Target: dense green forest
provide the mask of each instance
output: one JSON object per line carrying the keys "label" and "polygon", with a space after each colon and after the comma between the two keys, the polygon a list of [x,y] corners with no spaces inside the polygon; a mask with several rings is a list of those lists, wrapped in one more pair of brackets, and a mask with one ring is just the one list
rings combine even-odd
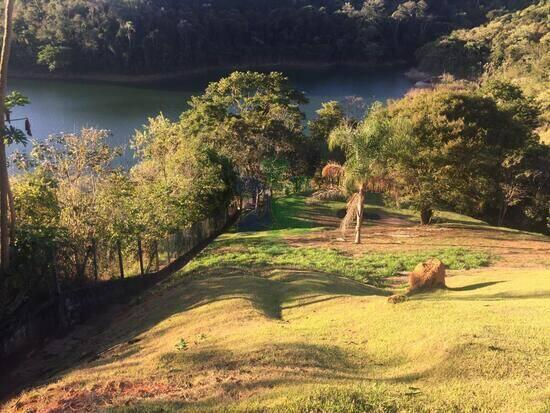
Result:
{"label": "dense green forest", "polygon": [[271,63],[318,63],[359,62],[375,65],[410,60],[418,47],[457,28],[476,26],[486,21],[488,17],[531,4],[529,0],[357,0],[346,2],[338,0],[184,0],[23,0],[16,10],[14,48],[11,63],[19,71],[45,71],[124,73],[172,72],[200,67]]}
{"label": "dense green forest", "polygon": [[541,133],[545,141],[550,141],[550,92],[550,3],[544,1],[514,13],[509,13],[495,19],[484,25],[468,30],[458,30],[424,46],[417,52],[420,68],[425,71],[439,74],[446,72],[458,77],[511,80],[518,85],[529,95],[535,97],[541,106],[545,125]]}

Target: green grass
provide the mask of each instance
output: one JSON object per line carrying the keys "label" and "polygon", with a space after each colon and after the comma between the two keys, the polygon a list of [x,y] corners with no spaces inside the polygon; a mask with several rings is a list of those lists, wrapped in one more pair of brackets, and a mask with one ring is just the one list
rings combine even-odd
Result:
{"label": "green grass", "polygon": [[314,208],[306,206],[304,197],[293,196],[291,197],[278,198],[274,199],[272,209],[273,225],[273,229],[289,229],[314,228],[318,226],[310,219],[307,213]]}
{"label": "green grass", "polygon": [[[399,400],[387,385],[364,385],[345,387],[328,386],[313,391],[305,395],[293,395],[286,401],[279,403],[271,409],[267,409],[260,403],[253,404],[244,408],[239,406],[228,406],[216,408],[217,412],[230,413],[264,413],[268,411],[275,411],[287,413],[398,413],[400,404]],[[156,403],[147,405],[116,408],[107,410],[108,413],[169,413],[182,411],[186,408],[184,403]],[[193,411],[200,412],[202,408],[209,409],[205,406]]]}
{"label": "green grass", "polygon": [[[106,313],[103,322],[94,327],[90,324],[63,339],[56,340],[44,365],[31,358],[22,362],[21,370],[57,371],[61,364],[67,368],[50,380],[14,398],[5,411],[86,411],[131,412],[324,413],[405,412],[418,413],[507,412],[550,413],[550,269],[545,266],[477,268],[489,264],[490,255],[467,248],[437,248],[441,230],[429,234],[434,250],[418,252],[365,253],[356,257],[331,249],[306,246],[321,217],[334,213],[341,204],[306,205],[300,197],[278,203],[279,212],[292,210],[299,216],[300,224],[282,217],[272,231],[224,234],[178,274],[142,296],[129,308]],[[388,303],[387,297],[396,290],[383,286],[384,278],[435,254],[455,271],[447,279],[447,289],[417,294],[398,305]],[[521,247],[513,252],[528,263],[532,253],[546,247],[540,240],[510,233],[505,238],[521,240]],[[470,242],[466,232],[458,245]],[[499,234],[488,229],[488,240]],[[75,349],[75,340],[86,336]],[[475,238],[485,236],[477,230]]]}
{"label": "green grass", "polygon": [[184,274],[199,273],[206,269],[210,270],[225,267],[240,267],[247,269],[293,268],[297,269],[321,271],[376,285],[381,285],[384,278],[397,275],[399,272],[412,270],[416,264],[429,258],[436,257],[443,261],[449,269],[454,270],[476,268],[489,265],[492,258],[488,253],[461,248],[453,248],[435,249],[430,251],[398,253],[368,253],[358,257],[349,256],[335,249],[304,247],[298,247],[292,246],[277,238],[272,237],[269,231],[248,236],[244,234],[220,238],[189,264],[184,270]]}

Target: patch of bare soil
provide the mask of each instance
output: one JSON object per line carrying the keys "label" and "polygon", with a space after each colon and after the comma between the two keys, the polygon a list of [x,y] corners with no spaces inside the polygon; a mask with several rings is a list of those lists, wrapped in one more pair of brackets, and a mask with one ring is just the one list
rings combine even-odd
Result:
{"label": "patch of bare soil", "polygon": [[30,413],[53,413],[76,412],[92,412],[97,411],[98,407],[118,406],[126,404],[137,399],[144,400],[169,396],[176,390],[168,384],[155,381],[143,381],[135,382],[124,380],[114,380],[104,384],[96,384],[89,388],[79,388],[75,386],[68,385],[57,388],[50,387],[47,393],[38,400],[24,403],[20,401],[14,403],[12,411],[24,411]]}
{"label": "patch of bare soil", "polygon": [[511,267],[548,267],[550,263],[550,241],[540,236],[506,231],[487,227],[461,227],[441,224],[430,226],[413,225],[405,219],[393,216],[381,216],[381,220],[373,221],[368,221],[364,224],[362,232],[362,243],[358,245],[353,243],[353,230],[346,231],[345,238],[338,229],[332,229],[288,237],[285,242],[297,247],[303,246],[336,249],[353,256],[358,256],[368,253],[372,253],[435,250],[445,248],[466,248],[488,252],[492,255],[496,266]]}

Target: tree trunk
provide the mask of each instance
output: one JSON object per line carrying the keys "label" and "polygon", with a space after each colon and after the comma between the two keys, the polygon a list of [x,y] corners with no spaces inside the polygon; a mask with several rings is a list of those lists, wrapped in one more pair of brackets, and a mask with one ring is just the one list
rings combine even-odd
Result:
{"label": "tree trunk", "polygon": [[123,259],[121,245],[120,241],[117,241],[117,249],[119,265],[120,278],[123,279],[124,277],[124,272]]}
{"label": "tree trunk", "polygon": [[154,245],[155,251],[155,269],[157,273],[159,270],[159,254],[158,245],[158,241],[155,241],[155,247]]}
{"label": "tree trunk", "polygon": [[0,265],[3,273],[9,268],[9,239],[8,210],[7,192],[5,184],[7,171],[7,164],[5,146],[3,140],[0,140]]}
{"label": "tree trunk", "polygon": [[363,221],[364,211],[365,190],[365,186],[363,184],[358,194],[357,217],[355,236],[355,244],[361,244],[361,230]]}
{"label": "tree trunk", "polygon": [[258,191],[256,192],[255,201],[255,209],[256,213],[258,213],[259,207],[260,191]]}
{"label": "tree trunk", "polygon": [[499,210],[499,214],[498,219],[497,226],[500,226],[499,227],[503,225],[505,217],[507,213],[508,205],[504,202],[501,206]]}
{"label": "tree trunk", "polygon": [[77,278],[81,280],[85,278],[86,268],[89,257],[92,251],[92,247],[90,245],[86,250],[82,261],[79,265],[78,260],[78,252],[75,252],[76,274]]}
{"label": "tree trunk", "polygon": [[97,283],[98,279],[98,271],[97,252],[97,244],[95,239],[93,239],[92,242],[93,263],[94,279]]}
{"label": "tree trunk", "polygon": [[[0,266],[3,271],[7,270],[9,266],[9,252],[10,240],[8,216],[9,180],[7,166],[6,151],[4,139],[0,139]],[[10,55],[12,31],[12,25],[14,4],[15,0],[5,0],[4,29],[3,43],[0,58],[0,127],[2,131],[5,126],[5,99],[7,83],[8,65]],[[16,224],[12,218],[12,226]],[[13,214],[16,212],[12,209]]]}
{"label": "tree trunk", "polygon": [[54,294],[58,296],[62,295],[61,294],[61,288],[58,276],[57,259],[57,250],[54,246],[50,252],[51,256],[50,258],[51,260],[51,269],[53,286]]}
{"label": "tree trunk", "polygon": [[8,201],[10,221],[10,228],[9,232],[10,236],[10,244],[13,244],[15,240],[16,220],[16,215],[14,199],[9,180],[8,174],[6,174],[6,181],[5,183],[7,190]]}
{"label": "tree trunk", "polygon": [[139,237],[138,236],[137,244],[138,248],[138,252],[140,268],[140,273],[142,277],[144,274],[144,270],[143,255],[141,238]]}
{"label": "tree trunk", "polygon": [[61,284],[59,280],[59,273],[57,265],[57,249],[55,246],[52,251],[51,257],[52,261],[52,273],[53,281],[55,285],[55,289],[57,297],[58,311],[59,318],[61,326],[66,326],[66,315],[65,306]]}
{"label": "tree trunk", "polygon": [[423,225],[429,225],[431,221],[431,219],[433,215],[433,211],[431,208],[427,207],[423,207],[420,212],[420,217],[422,226]]}
{"label": "tree trunk", "polygon": [[400,24],[400,20],[397,20],[395,26],[393,34],[393,37],[394,49],[397,53],[398,52],[399,46],[399,36]]}

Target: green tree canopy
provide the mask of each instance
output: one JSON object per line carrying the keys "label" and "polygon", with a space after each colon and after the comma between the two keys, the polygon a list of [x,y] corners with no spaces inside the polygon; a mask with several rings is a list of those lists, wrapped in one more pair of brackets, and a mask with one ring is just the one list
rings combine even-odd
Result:
{"label": "green tree canopy", "polygon": [[304,142],[303,129],[304,115],[299,106],[306,102],[305,96],[290,86],[288,79],[278,72],[266,74],[251,72],[234,72],[229,76],[209,85],[203,95],[194,97],[190,100],[190,109],[182,114],[180,123],[186,134],[196,137],[212,146],[217,152],[230,159],[241,176],[248,176],[263,180],[261,163],[268,158],[283,158],[291,161],[291,166],[298,166],[300,161],[295,154],[300,154],[299,145]]}
{"label": "green tree canopy", "polygon": [[429,218],[432,207],[442,207],[479,215],[492,209],[491,203],[502,197],[498,192],[502,178],[501,169],[503,160],[512,151],[525,147],[534,142],[533,126],[537,117],[537,110],[521,94],[511,98],[518,91],[501,83],[476,90],[454,86],[442,86],[433,91],[419,91],[391,104],[388,110],[393,119],[406,126],[406,133],[401,134],[403,141],[395,157],[395,170],[400,178],[404,197]]}

